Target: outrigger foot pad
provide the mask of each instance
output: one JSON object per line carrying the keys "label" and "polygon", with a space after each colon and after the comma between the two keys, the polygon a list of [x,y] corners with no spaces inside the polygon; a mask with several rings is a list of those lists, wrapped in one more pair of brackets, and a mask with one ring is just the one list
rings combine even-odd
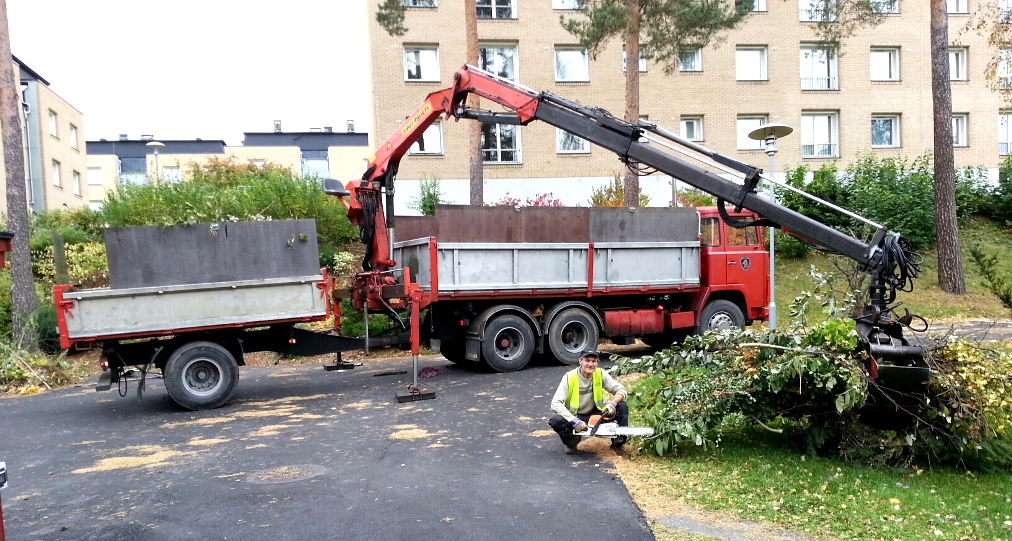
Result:
{"label": "outrigger foot pad", "polygon": [[333,364],[324,365],[324,369],[327,371],[342,371],[354,369],[357,366],[361,366],[363,363],[356,363],[344,361],[340,361]]}
{"label": "outrigger foot pad", "polygon": [[436,393],[433,391],[426,391],[416,388],[409,388],[408,390],[400,391],[396,393],[397,402],[400,403],[410,402],[426,400],[431,400],[436,398]]}

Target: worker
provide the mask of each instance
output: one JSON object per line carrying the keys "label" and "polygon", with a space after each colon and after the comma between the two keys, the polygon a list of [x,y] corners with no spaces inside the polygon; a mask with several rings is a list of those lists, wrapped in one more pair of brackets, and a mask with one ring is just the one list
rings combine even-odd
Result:
{"label": "worker", "polygon": [[[555,414],[549,420],[549,424],[559,435],[565,447],[566,454],[578,454],[577,446],[582,439],[573,433],[587,430],[589,418],[594,415],[602,415],[602,421],[616,421],[619,426],[628,426],[628,406],[624,401],[626,394],[625,387],[598,366],[600,354],[594,350],[582,351],[579,361],[579,367],[568,372],[564,375],[552,399],[551,408]],[[612,438],[612,448],[620,451],[626,440],[626,436],[622,435]],[[606,402],[604,398],[604,389],[613,394],[612,400]]]}

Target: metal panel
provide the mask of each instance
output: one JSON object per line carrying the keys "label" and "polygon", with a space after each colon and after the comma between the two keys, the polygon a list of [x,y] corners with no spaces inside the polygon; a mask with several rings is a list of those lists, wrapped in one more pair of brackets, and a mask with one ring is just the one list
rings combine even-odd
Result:
{"label": "metal panel", "polygon": [[322,275],[295,278],[127,289],[98,289],[67,292],[64,299],[75,301],[67,320],[68,336],[72,339],[102,336],[187,329],[210,326],[245,324],[290,319],[325,316],[327,312],[326,302],[317,283],[323,279]]}
{"label": "metal panel", "polygon": [[590,209],[589,242],[665,242],[694,241],[698,239],[699,231],[699,218],[695,208],[638,208],[633,211],[623,208],[594,208]]}
{"label": "metal panel", "polygon": [[320,268],[315,219],[278,221],[199,224],[191,226],[110,228],[104,231],[112,288],[117,289],[254,280],[303,276],[318,274]]}

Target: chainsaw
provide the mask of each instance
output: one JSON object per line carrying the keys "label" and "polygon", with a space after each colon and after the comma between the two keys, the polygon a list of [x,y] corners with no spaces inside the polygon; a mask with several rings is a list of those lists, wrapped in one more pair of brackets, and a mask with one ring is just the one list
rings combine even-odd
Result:
{"label": "chainsaw", "polygon": [[587,427],[584,431],[578,432],[574,432],[574,436],[601,437],[606,437],[610,438],[618,436],[641,436],[648,437],[654,435],[654,428],[646,427],[619,426],[617,422],[605,422],[600,415],[592,415],[587,423]]}

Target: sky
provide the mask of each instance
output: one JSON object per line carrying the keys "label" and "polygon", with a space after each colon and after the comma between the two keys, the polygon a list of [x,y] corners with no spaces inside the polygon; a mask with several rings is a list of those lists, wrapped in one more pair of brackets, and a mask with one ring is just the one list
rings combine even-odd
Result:
{"label": "sky", "polygon": [[366,9],[365,0],[296,0],[274,1],[224,0],[6,0],[13,54],[50,83],[50,89],[83,113],[86,140],[115,139],[126,133],[132,140],[149,133],[157,139],[223,139],[228,145],[241,145],[242,133],[274,131],[274,120],[280,120],[283,131],[303,131],[328,126],[344,132],[347,120],[354,120],[357,133],[371,131],[371,113]]}

